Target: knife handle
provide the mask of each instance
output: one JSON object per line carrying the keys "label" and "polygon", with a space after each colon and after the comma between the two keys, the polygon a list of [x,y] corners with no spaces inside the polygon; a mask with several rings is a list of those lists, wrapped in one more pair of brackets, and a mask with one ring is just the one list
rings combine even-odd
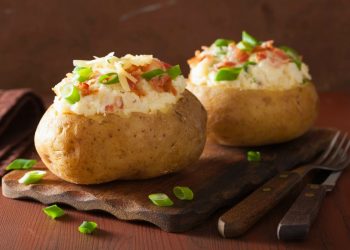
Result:
{"label": "knife handle", "polygon": [[237,237],[243,234],[249,229],[284,197],[288,194],[290,190],[302,181],[302,177],[298,174],[294,172],[285,172],[274,177],[243,200],[220,217],[218,223],[218,229],[221,235],[226,238],[233,237]]}
{"label": "knife handle", "polygon": [[280,222],[278,226],[277,233],[278,238],[282,240],[301,240],[306,238],[311,226],[317,215],[321,205],[323,199],[326,193],[326,187],[321,185],[308,184],[299,196],[283,218]]}

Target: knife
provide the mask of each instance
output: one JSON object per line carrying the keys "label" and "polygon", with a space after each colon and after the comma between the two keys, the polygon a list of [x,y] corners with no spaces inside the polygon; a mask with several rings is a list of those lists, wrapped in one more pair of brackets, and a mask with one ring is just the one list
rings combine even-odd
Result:
{"label": "knife", "polygon": [[278,239],[283,240],[301,240],[306,238],[313,222],[314,222],[320,208],[322,201],[325,196],[326,192],[329,192],[333,190],[339,177],[343,171],[341,171],[331,173],[325,181],[321,184],[308,184],[287,212],[280,222],[277,229],[277,235]]}

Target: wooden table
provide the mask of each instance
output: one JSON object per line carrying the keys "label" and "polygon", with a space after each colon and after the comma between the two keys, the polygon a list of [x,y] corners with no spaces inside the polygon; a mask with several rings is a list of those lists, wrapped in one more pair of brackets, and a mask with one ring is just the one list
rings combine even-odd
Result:
{"label": "wooden table", "polygon": [[[217,218],[224,210],[218,212],[200,226],[184,234],[174,234],[164,232],[154,226],[141,222],[128,222],[120,221],[109,215],[99,212],[79,212],[66,206],[67,215],[56,221],[49,219],[42,211],[43,205],[33,201],[11,200],[0,195],[0,249],[148,249],[152,250],[157,249],[350,249],[350,170],[347,170],[340,179],[337,186],[332,193],[328,194],[324,201],[318,217],[311,231],[308,239],[303,242],[291,243],[279,242],[276,237],[276,226],[292,201],[285,201],[273,210],[243,237],[236,239],[222,239],[217,232]],[[338,128],[350,132],[350,92],[322,93],[320,115],[317,125]],[[91,220],[99,223],[99,230],[93,235],[83,235],[78,232],[77,228],[83,220]]]}

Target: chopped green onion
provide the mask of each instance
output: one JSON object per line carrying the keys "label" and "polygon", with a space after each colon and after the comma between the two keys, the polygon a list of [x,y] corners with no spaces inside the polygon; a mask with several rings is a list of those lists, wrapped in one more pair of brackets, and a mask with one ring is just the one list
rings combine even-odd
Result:
{"label": "chopped green onion", "polygon": [[165,73],[162,69],[157,69],[153,70],[146,72],[141,75],[141,77],[147,80],[149,80],[156,76],[157,76],[161,75]]}
{"label": "chopped green onion", "polygon": [[91,234],[98,226],[98,224],[92,221],[83,221],[83,222],[79,227],[78,229],[80,233],[87,234]]}
{"label": "chopped green onion", "polygon": [[36,160],[28,159],[17,159],[12,162],[6,167],[6,170],[22,170],[31,169],[37,162]]}
{"label": "chopped green onion", "polygon": [[79,91],[77,87],[71,84],[67,84],[63,86],[61,93],[63,98],[71,104],[73,104],[79,101],[80,100],[80,96]]}
{"label": "chopped green onion", "polygon": [[285,52],[292,60],[296,65],[299,68],[297,69],[301,69],[302,61],[301,56],[293,49],[289,47],[285,46],[280,46],[279,48]]}
{"label": "chopped green onion", "polygon": [[235,46],[239,49],[245,51],[250,51],[254,49],[257,45],[261,44],[262,43],[255,38],[246,32],[244,30],[242,33],[242,40]]}
{"label": "chopped green onion", "polygon": [[181,70],[179,65],[176,65],[172,67],[168,69],[167,70],[167,74],[172,78],[170,79],[174,79],[178,76],[182,74]]}
{"label": "chopped green onion", "polygon": [[24,174],[24,176],[20,178],[18,182],[21,184],[26,184],[24,185],[33,184],[38,182],[46,175],[46,171],[38,170],[33,170],[35,171],[30,171]]}
{"label": "chopped green onion", "polygon": [[50,206],[43,208],[43,212],[47,215],[52,219],[53,219],[63,216],[65,214],[63,209],[62,209],[56,205],[51,205],[53,206]]}
{"label": "chopped green onion", "polygon": [[223,68],[219,69],[219,70],[216,75],[215,78],[216,81],[229,81],[236,80],[240,73],[242,68],[240,67],[236,67],[238,68]]}
{"label": "chopped green onion", "polygon": [[99,82],[100,83],[108,85],[110,84],[114,84],[119,82],[119,78],[117,73],[109,73],[107,74],[101,75],[98,80]]}
{"label": "chopped green onion", "polygon": [[241,67],[247,72],[249,65],[256,65],[256,63],[251,61],[248,61],[244,63]]}
{"label": "chopped green onion", "polygon": [[152,203],[158,206],[172,206],[173,204],[173,202],[166,194],[162,193],[154,193],[156,194],[151,194],[148,196]]}
{"label": "chopped green onion", "polygon": [[76,67],[73,72],[76,73],[77,80],[80,82],[83,82],[89,79],[92,74],[92,69],[89,67]]}
{"label": "chopped green onion", "polygon": [[243,51],[251,51],[254,47],[249,44],[242,41],[240,42],[236,45],[237,48]]}
{"label": "chopped green onion", "polygon": [[192,191],[189,187],[181,186],[177,186],[173,188],[173,192],[176,197],[181,200],[193,200],[194,195]]}
{"label": "chopped green onion", "polygon": [[243,31],[242,34],[242,40],[245,44],[249,44],[250,46],[255,47],[261,43],[255,38],[249,34],[245,31]]}
{"label": "chopped green onion", "polygon": [[232,40],[226,39],[222,39],[220,38],[218,39],[213,43],[218,47],[228,46],[231,42],[232,44]]}
{"label": "chopped green onion", "polygon": [[251,162],[258,161],[260,161],[261,160],[261,156],[260,152],[256,151],[248,151],[247,154],[247,160]]}

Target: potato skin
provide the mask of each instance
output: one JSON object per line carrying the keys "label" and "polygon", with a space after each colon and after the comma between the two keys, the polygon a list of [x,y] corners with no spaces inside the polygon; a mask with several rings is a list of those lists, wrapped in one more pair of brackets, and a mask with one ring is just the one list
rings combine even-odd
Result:
{"label": "potato skin", "polygon": [[284,142],[295,138],[301,135],[311,128],[317,116],[318,110],[318,97],[314,85],[310,82],[294,88],[286,90],[248,89],[240,90],[232,87],[218,86],[211,87],[205,86],[198,86],[189,83],[187,88],[197,96],[208,112],[208,122],[207,127],[209,139],[223,145],[240,146],[257,146]]}
{"label": "potato skin", "polygon": [[87,116],[72,114],[65,114],[59,113],[51,106],[44,115],[38,126],[35,135],[35,146],[41,158],[47,167],[57,176],[69,182],[80,184],[94,184],[107,182],[119,179],[145,179],[179,171],[197,160],[203,150],[206,138],[206,124],[207,118],[205,110],[199,101],[189,91],[185,90],[183,97],[166,112],[158,112],[153,114],[133,113],[128,116],[123,116],[114,114]]}

